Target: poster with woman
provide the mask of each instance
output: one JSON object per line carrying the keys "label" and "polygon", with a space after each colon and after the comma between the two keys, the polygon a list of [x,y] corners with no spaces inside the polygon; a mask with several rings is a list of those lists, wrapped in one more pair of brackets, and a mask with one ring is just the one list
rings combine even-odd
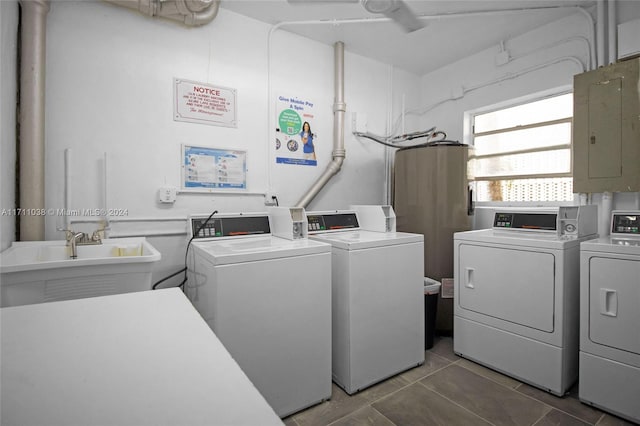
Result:
{"label": "poster with woman", "polygon": [[313,132],[314,110],[314,102],[301,97],[280,95],[277,99],[276,112],[277,116],[275,148],[276,152],[276,163],[298,165],[317,166],[316,150],[317,146],[317,135]]}

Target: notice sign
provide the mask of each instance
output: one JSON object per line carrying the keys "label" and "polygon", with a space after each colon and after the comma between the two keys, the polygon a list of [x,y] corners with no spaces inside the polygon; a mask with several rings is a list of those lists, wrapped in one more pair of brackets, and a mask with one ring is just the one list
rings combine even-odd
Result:
{"label": "notice sign", "polygon": [[183,189],[246,189],[246,151],[230,150],[198,146],[193,146],[183,145],[182,165],[183,171]]}
{"label": "notice sign", "polygon": [[202,83],[174,78],[174,120],[229,127],[237,127],[236,114],[236,90],[219,86],[214,86]]}

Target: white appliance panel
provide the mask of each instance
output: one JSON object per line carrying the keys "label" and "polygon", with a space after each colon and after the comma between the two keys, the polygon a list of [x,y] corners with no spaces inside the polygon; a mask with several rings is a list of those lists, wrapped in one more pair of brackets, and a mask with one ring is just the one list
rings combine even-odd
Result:
{"label": "white appliance panel", "polygon": [[[595,406],[636,423],[640,423],[640,407],[638,403],[640,392],[640,334],[637,329],[640,322],[640,238],[633,234],[625,238],[613,235],[581,243],[581,283],[580,362],[579,397],[581,401]],[[612,216],[612,230],[615,216],[627,213],[613,211]],[[621,228],[622,232],[628,230],[633,232],[633,228]],[[634,217],[638,212],[630,212]]]}
{"label": "white appliance panel", "polygon": [[343,231],[314,234],[312,238],[332,245],[332,368],[334,381],[351,394],[387,378],[424,362],[424,355],[423,236],[414,234],[359,231]]}
{"label": "white appliance panel", "polygon": [[462,308],[524,326],[551,333],[554,329],[555,285],[555,257],[552,253],[510,248],[489,247],[462,243],[459,247],[460,264],[459,262],[457,289],[459,296],[459,303]]}
{"label": "white appliance panel", "polygon": [[215,259],[202,251],[196,251],[194,267],[190,272],[194,280],[188,287],[191,301],[236,361],[279,416],[283,417],[331,397],[331,256],[329,246],[324,245],[325,253],[243,262],[236,256],[237,263],[215,264]]}
{"label": "white appliance panel", "polygon": [[640,260],[634,261],[620,259],[597,257],[590,257],[589,266],[589,337],[593,342],[640,355]]}
{"label": "white appliance panel", "polygon": [[567,387],[572,384],[577,374],[577,359],[575,367],[565,368],[568,356],[567,349],[535,340],[531,338],[456,316],[454,320],[454,344],[456,352],[462,353],[466,357],[519,380],[547,390],[555,394],[562,394]]}
{"label": "white appliance panel", "polygon": [[587,240],[589,236],[575,239],[525,232],[487,229],[454,234],[454,323],[454,349],[456,353],[559,396],[563,395],[577,379],[578,373],[580,275],[579,270],[579,250],[581,242]]}
{"label": "white appliance panel", "polygon": [[579,358],[580,365],[579,384],[579,400],[590,404],[636,423],[640,423],[640,405],[639,401],[640,391],[640,367],[629,365],[615,360],[597,356],[581,351]]}
{"label": "white appliance panel", "polygon": [[350,359],[352,363],[352,389],[361,389],[371,384],[423,362],[424,358],[424,321],[419,321],[418,313],[424,310],[423,283],[423,260],[421,244],[404,244],[381,249],[357,250],[349,252],[350,272],[350,281],[362,283],[353,287],[350,295],[351,319]]}

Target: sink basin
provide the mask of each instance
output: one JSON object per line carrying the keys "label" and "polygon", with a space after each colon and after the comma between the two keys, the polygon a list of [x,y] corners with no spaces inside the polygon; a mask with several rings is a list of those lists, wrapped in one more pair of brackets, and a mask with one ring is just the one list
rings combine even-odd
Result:
{"label": "sink basin", "polygon": [[80,266],[117,263],[148,262],[154,262],[160,259],[160,253],[143,238],[128,238],[124,239],[105,239],[102,244],[94,245],[77,245],[77,259],[71,259],[71,248],[67,246],[65,241],[14,242],[11,247],[0,254],[0,273],[4,273],[33,270],[63,268]]}
{"label": "sink basin", "polygon": [[51,301],[65,300],[151,289],[151,272],[154,265],[162,256],[145,238],[104,239],[101,245],[77,245],[77,258],[71,259],[71,248],[62,241],[14,242],[9,248],[0,254],[0,306],[4,307]]}

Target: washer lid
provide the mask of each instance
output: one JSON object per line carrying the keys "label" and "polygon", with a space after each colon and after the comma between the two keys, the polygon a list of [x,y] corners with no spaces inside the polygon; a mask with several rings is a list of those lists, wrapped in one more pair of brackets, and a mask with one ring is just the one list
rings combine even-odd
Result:
{"label": "washer lid", "polygon": [[364,231],[360,230],[358,231],[349,231],[335,232],[323,234],[316,234],[309,237],[315,240],[331,244],[332,246],[346,250],[355,250],[411,243],[423,242],[425,237],[421,234],[417,234],[400,232],[384,232]]}
{"label": "washer lid", "polygon": [[325,253],[329,253],[331,249],[330,245],[306,239],[291,240],[270,236],[260,236],[241,239],[233,239],[225,240],[192,242],[192,248],[197,255],[208,258],[215,265],[231,264],[307,255]]}

